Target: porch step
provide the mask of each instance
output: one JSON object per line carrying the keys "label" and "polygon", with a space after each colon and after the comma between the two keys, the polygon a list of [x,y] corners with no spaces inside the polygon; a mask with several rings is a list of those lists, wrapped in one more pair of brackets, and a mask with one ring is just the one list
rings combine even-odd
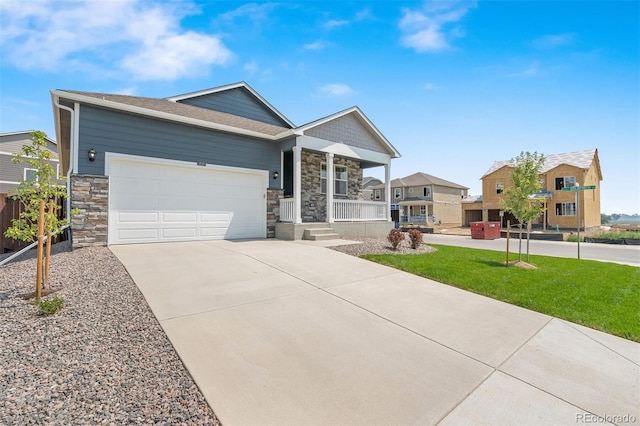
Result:
{"label": "porch step", "polygon": [[342,235],[335,233],[334,228],[313,228],[304,230],[303,239],[308,240],[316,241],[325,240],[340,239]]}

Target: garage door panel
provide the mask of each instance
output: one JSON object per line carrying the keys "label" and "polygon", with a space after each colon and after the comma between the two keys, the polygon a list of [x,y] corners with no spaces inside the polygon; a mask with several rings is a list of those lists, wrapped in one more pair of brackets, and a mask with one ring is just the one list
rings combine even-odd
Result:
{"label": "garage door panel", "polygon": [[124,243],[129,242],[152,242],[158,240],[159,232],[157,229],[118,229],[117,232],[119,241]]}
{"label": "garage door panel", "polygon": [[198,212],[168,212],[164,211],[166,212],[162,212],[162,223],[168,223],[177,222],[182,223],[197,224],[198,220]]}
{"label": "garage door panel", "polygon": [[125,211],[121,211],[116,213],[117,219],[116,217],[117,222],[123,223],[149,223],[155,225],[159,222],[159,213],[157,212]]}
{"label": "garage door panel", "polygon": [[127,243],[211,239],[262,238],[266,237],[266,201],[264,195],[268,179],[265,172],[190,166],[163,162],[114,158],[110,162],[109,244]]}
{"label": "garage door panel", "polygon": [[162,239],[184,240],[189,239],[195,239],[198,235],[196,227],[191,227],[187,228],[162,228]]}

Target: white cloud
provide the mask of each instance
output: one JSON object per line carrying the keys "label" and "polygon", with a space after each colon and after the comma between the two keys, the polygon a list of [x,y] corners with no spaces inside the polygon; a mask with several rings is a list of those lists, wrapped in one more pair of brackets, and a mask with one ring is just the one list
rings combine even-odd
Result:
{"label": "white cloud", "polygon": [[344,26],[349,24],[351,22],[347,20],[338,20],[334,19],[326,22],[323,26],[327,29],[331,29]]}
{"label": "white cloud", "polygon": [[313,43],[309,43],[302,46],[306,50],[321,50],[325,48],[329,45],[327,42],[319,40]]}
{"label": "white cloud", "polygon": [[258,66],[257,62],[253,61],[245,64],[243,68],[245,71],[252,75],[256,73],[258,70]]}
{"label": "white cloud", "polygon": [[568,45],[572,44],[575,38],[575,34],[571,33],[564,33],[560,34],[551,34],[545,35],[534,40],[531,43],[532,46],[538,48],[552,48],[560,46]]}
{"label": "white cloud", "polygon": [[422,87],[426,90],[431,90],[429,91],[436,90],[440,89],[440,87],[435,85],[436,84],[430,83],[425,83]]}
{"label": "white cloud", "polygon": [[185,16],[198,13],[191,3],[184,2],[156,3],[144,0],[98,1],[85,0],[66,2],[51,0],[28,2],[10,0],[0,2],[0,25],[3,29],[3,36],[0,42],[3,59],[22,69],[36,69],[50,71],[68,71],[99,72],[119,75],[123,79],[146,80],[170,80],[207,72],[210,66],[224,64],[234,56],[224,45],[218,36],[182,30],[180,22]]}
{"label": "white cloud", "polygon": [[464,37],[464,30],[458,25],[454,25],[462,19],[471,8],[475,7],[475,2],[463,1],[428,1],[419,9],[403,9],[403,15],[399,23],[399,27],[403,34],[401,41],[403,46],[414,49],[419,52],[432,52],[444,50],[450,47],[449,39]]}
{"label": "white cloud", "polygon": [[509,77],[532,77],[538,75],[540,72],[540,65],[539,61],[534,61],[528,66],[524,69],[520,71],[508,74]]}
{"label": "white cloud", "polygon": [[343,97],[351,95],[356,93],[352,88],[345,84],[339,83],[333,83],[321,87],[317,90],[324,95],[334,97]]}

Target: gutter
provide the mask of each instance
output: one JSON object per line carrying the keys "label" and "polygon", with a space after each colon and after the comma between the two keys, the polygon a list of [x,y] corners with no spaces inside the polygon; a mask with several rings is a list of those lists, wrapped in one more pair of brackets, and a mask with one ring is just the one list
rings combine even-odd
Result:
{"label": "gutter", "polygon": [[66,217],[71,220],[71,187],[70,177],[74,169],[75,162],[74,159],[76,156],[77,144],[75,128],[76,111],[59,103],[59,96],[54,95],[54,105],[59,108],[70,112],[70,128],[69,161],[69,165],[66,177],[67,199],[70,201],[66,203]]}

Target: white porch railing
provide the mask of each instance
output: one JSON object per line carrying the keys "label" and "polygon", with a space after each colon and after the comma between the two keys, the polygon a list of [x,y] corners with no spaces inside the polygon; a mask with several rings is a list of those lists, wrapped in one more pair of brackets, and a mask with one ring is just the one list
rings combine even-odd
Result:
{"label": "white porch railing", "polygon": [[[355,200],[334,200],[334,221],[380,221],[387,220],[386,210],[387,206],[386,202],[367,201]],[[280,222],[295,222],[294,210],[295,206],[295,198],[282,198],[279,200],[280,206]]]}
{"label": "white porch railing", "polygon": [[294,222],[294,214],[295,198],[282,198],[279,200],[280,204],[280,222]]}
{"label": "white porch railing", "polygon": [[387,218],[386,212],[387,204],[386,202],[367,201],[355,200],[334,200],[334,221],[371,221],[386,220]]}

